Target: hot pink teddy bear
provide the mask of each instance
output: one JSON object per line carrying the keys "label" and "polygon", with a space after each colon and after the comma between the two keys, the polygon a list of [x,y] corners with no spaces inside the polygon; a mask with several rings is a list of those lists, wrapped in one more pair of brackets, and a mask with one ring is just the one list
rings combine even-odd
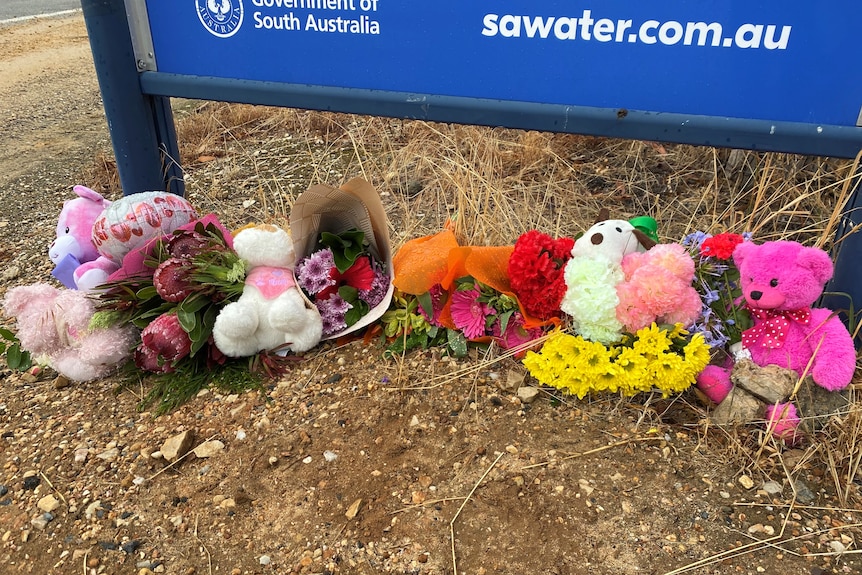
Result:
{"label": "hot pink teddy bear", "polygon": [[[831,310],[824,308],[811,308],[832,276],[834,264],[823,249],[807,247],[793,241],[773,241],[758,245],[751,242],[740,243],[734,250],[733,259],[740,273],[741,289],[755,325],[743,333],[742,344],[751,354],[752,361],[761,366],[774,365],[793,370],[800,376],[811,362],[810,374],[816,384],[830,391],[842,390],[851,382],[856,366],[856,352],[852,338],[845,326]],[[719,403],[726,397],[732,386],[729,367],[709,366],[698,377],[698,385],[714,402]]]}

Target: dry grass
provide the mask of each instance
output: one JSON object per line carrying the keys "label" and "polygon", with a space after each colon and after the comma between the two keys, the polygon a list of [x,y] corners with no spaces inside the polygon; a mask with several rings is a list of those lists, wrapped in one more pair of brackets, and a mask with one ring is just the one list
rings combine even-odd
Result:
{"label": "dry grass", "polygon": [[[657,220],[663,241],[677,241],[693,230],[753,232],[757,241],[787,239],[831,249],[840,211],[854,183],[855,163],[851,161],[733,150],[389,119],[230,104],[185,102],[177,107],[178,130],[190,197],[200,209],[218,212],[230,226],[253,220],[286,221],[294,199],[312,183],[337,184],[357,175],[366,178],[382,193],[390,220],[394,249],[407,240],[438,231],[452,219],[462,243],[490,245],[512,243],[523,231],[534,228],[556,235],[574,236],[587,229],[603,206],[617,219],[649,214]],[[833,417],[796,461],[818,462],[829,472],[843,506],[859,502],[857,485],[862,455],[862,404],[855,397],[848,412]],[[751,429],[717,430],[697,426],[715,462],[752,474],[794,477],[800,464],[788,465],[782,447],[766,432]],[[115,168],[109,158],[101,158],[85,180],[104,190],[118,190]],[[639,406],[628,400],[626,409],[635,409],[637,423],[653,423],[667,417],[669,407],[654,406],[649,397]],[[701,418],[703,409],[680,400],[673,407]],[[621,407],[607,400],[610,410]]]}

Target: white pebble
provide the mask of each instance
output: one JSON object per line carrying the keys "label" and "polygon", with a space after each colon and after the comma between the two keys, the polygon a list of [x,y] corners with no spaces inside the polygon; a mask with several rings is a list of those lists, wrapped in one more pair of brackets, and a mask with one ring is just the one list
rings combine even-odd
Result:
{"label": "white pebble", "polygon": [[330,463],[334,461],[338,458],[338,455],[334,452],[328,450],[323,453],[323,455],[325,460]]}
{"label": "white pebble", "polygon": [[264,566],[269,565],[271,562],[271,558],[267,555],[262,555],[259,559],[259,563]]}
{"label": "white pebble", "polygon": [[313,459],[312,458],[311,456],[307,456],[301,461],[306,464],[307,464],[311,463]]}

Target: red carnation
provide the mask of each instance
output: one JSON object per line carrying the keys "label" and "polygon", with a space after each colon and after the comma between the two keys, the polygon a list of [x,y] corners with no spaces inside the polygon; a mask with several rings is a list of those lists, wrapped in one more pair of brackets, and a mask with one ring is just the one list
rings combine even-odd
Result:
{"label": "red carnation", "polygon": [[569,238],[554,239],[548,235],[536,230],[530,230],[519,237],[515,244],[513,252],[509,260],[508,269],[512,288],[523,306],[526,312],[541,319],[546,319],[558,315],[560,303],[566,290],[563,273],[566,262],[570,259],[574,241]]}
{"label": "red carnation", "polygon": [[700,248],[700,255],[706,257],[714,257],[721,260],[729,260],[731,257],[736,246],[745,240],[740,234],[727,233],[723,233],[711,237],[704,240]]}

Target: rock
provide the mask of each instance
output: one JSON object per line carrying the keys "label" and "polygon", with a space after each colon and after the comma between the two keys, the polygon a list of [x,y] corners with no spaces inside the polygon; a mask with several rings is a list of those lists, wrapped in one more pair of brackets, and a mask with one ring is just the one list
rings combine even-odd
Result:
{"label": "rock", "polygon": [[738,480],[741,486],[746,489],[752,489],[754,486],[754,482],[750,476],[746,475],[741,475]]}
{"label": "rock", "polygon": [[32,519],[30,523],[35,528],[43,531],[54,517],[49,513],[45,513],[41,515]]}
{"label": "rock", "polygon": [[265,566],[269,565],[271,562],[271,558],[267,555],[262,555],[259,559],[259,561],[260,565]]}
{"label": "rock", "polygon": [[525,379],[525,373],[521,371],[510,370],[506,373],[506,377],[497,378],[496,383],[501,390],[509,392],[512,392],[523,386],[523,383]]}
{"label": "rock", "polygon": [[360,507],[362,503],[362,499],[360,498],[354,501],[348,508],[345,513],[345,517],[349,520],[355,518],[358,514]]}
{"label": "rock", "polygon": [[717,425],[727,425],[737,423],[747,423],[763,417],[763,404],[757,399],[739,387],[734,387],[723,401],[716,408],[711,415],[712,422]]}
{"label": "rock", "polygon": [[63,375],[58,375],[53,381],[53,385],[55,389],[62,389],[68,387],[72,384],[71,380],[67,377]]}
{"label": "rock", "polygon": [[100,500],[97,500],[90,503],[85,510],[85,516],[87,519],[91,519],[96,515],[98,511],[102,509]]}
{"label": "rock", "polygon": [[55,511],[60,505],[60,501],[56,499],[53,495],[49,494],[42,498],[37,502],[37,507],[41,510],[47,513]]}
{"label": "rock", "polygon": [[806,377],[797,395],[797,404],[803,430],[810,433],[821,429],[826,425],[831,416],[846,410],[850,402],[846,391],[831,392],[816,385],[810,377]]}
{"label": "rock", "polygon": [[119,448],[115,447],[106,450],[96,455],[97,458],[107,461],[111,461],[116,459],[119,456],[120,452]]}
{"label": "rock", "polygon": [[785,401],[791,395],[798,379],[795,372],[772,365],[762,367],[749,360],[741,360],[735,364],[731,376],[734,385],[742,388],[765,403],[772,404]]}
{"label": "rock", "polygon": [[184,456],[189,451],[194,440],[194,432],[191,430],[187,430],[166,440],[160,449],[161,453],[165,460],[172,462]]}
{"label": "rock", "polygon": [[807,485],[801,479],[797,479],[793,482],[797,500],[801,503],[806,505],[816,501],[816,496]]}
{"label": "rock", "polygon": [[781,493],[783,487],[778,482],[774,481],[768,481],[763,484],[763,489],[767,494],[771,495],[775,495]]}
{"label": "rock", "polygon": [[206,458],[214,456],[223,451],[225,447],[225,444],[219,440],[213,440],[209,441],[205,441],[192,450],[196,457],[201,458]]}
{"label": "rock", "polygon": [[17,265],[13,265],[7,267],[0,275],[0,281],[9,282],[19,277],[20,273],[20,269]]}
{"label": "rock", "polygon": [[540,390],[533,386],[522,386],[517,389],[517,395],[519,399],[522,403],[527,404],[532,403],[536,398],[540,392]]}

